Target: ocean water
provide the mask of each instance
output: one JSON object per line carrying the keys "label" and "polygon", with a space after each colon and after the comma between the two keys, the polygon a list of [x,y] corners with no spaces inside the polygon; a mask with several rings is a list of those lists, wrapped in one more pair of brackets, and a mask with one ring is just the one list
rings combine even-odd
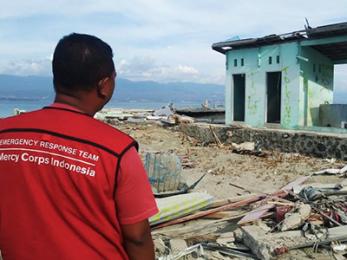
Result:
{"label": "ocean water", "polygon": [[[15,109],[19,109],[29,111],[37,110],[45,106],[50,105],[53,101],[53,99],[46,98],[44,99],[27,99],[29,100],[6,99],[0,100],[0,117],[7,117],[13,115]],[[132,108],[137,109],[158,109],[168,104],[168,102],[146,101],[135,101],[137,100],[129,101],[120,101],[112,99],[105,107],[108,108],[123,108],[128,109]],[[175,102],[174,106],[178,108],[184,108],[188,107],[192,108],[196,107],[200,107],[202,102],[201,103],[193,102],[186,102],[182,101],[180,102]]]}
{"label": "ocean water", "polygon": [[15,109],[22,109],[27,111],[31,111],[36,110],[50,103],[52,101],[48,100],[14,100],[16,99],[11,100],[3,99],[5,100],[0,100],[0,117],[5,117],[13,115]]}

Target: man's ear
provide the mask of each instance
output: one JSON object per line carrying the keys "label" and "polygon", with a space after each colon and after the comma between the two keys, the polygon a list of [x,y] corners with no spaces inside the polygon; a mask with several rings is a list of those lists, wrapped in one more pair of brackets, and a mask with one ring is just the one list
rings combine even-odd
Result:
{"label": "man's ear", "polygon": [[113,82],[111,77],[108,77],[104,78],[98,82],[97,91],[98,96],[103,99],[108,99],[112,96],[114,87],[114,82]]}

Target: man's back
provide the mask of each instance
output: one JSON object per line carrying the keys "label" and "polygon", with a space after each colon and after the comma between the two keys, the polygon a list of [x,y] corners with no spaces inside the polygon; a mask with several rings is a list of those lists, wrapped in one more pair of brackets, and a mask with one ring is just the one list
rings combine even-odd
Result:
{"label": "man's back", "polygon": [[6,119],[0,120],[0,249],[5,259],[133,259],[154,260],[154,248],[148,218],[159,212],[146,173],[137,151],[137,143],[129,136],[103,123],[92,118],[111,98],[115,90],[117,73],[114,65],[112,48],[102,40],[92,35],[73,33],[60,39],[54,51],[52,63],[53,81],[55,96],[53,105],[41,110]]}
{"label": "man's back", "polygon": [[84,114],[55,107],[51,107],[41,110],[6,119],[0,120],[0,246],[4,259],[29,259],[28,255],[35,259],[128,259],[122,244],[122,239],[115,201],[116,186],[121,156],[130,148],[136,146],[136,142],[127,135]]}

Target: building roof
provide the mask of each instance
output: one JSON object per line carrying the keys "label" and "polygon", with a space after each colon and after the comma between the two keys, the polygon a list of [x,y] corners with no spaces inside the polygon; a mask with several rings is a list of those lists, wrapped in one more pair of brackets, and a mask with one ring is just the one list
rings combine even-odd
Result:
{"label": "building roof", "polygon": [[280,35],[274,34],[258,38],[252,38],[219,42],[213,44],[212,49],[224,54],[231,50],[257,47],[274,44],[277,44],[294,41],[299,41],[302,46],[311,46],[331,59],[337,64],[342,63],[347,63],[347,22],[334,24],[321,26],[315,28],[307,27],[303,30],[296,31]]}

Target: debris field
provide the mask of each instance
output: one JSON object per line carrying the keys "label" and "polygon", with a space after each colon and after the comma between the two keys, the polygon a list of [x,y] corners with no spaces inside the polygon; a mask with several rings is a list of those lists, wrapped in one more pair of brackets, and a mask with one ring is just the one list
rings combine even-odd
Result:
{"label": "debris field", "polygon": [[205,145],[179,131],[177,126],[168,126],[156,121],[152,121],[132,123],[124,121],[113,121],[112,125],[130,134],[139,142],[141,154],[160,210],[159,215],[150,219],[152,234],[155,243],[157,259],[319,259],[344,259],[347,252],[347,214],[347,168],[344,161],[332,159],[322,159],[275,151],[252,152],[253,144],[242,144],[222,145],[218,143]]}

